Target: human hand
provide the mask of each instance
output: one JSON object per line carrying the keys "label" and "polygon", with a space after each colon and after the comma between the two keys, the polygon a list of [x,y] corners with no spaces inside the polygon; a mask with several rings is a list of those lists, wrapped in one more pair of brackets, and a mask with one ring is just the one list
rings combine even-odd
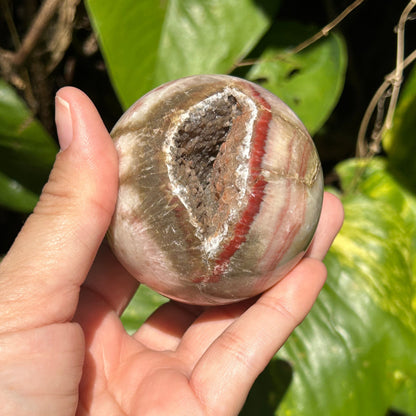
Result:
{"label": "human hand", "polygon": [[33,214],[29,217],[11,249],[0,265],[0,401],[3,415],[59,416],[74,415],[235,415],[240,410],[255,379],[294,329],[308,313],[325,281],[326,273],[322,260],[342,223],[343,213],[340,201],[330,194],[325,195],[322,214],[314,240],[306,256],[286,277],[257,299],[226,306],[208,307],[187,306],[171,301],[160,307],[132,337],[126,333],[119,318],[138,286],[137,281],[126,272],[115,259],[105,244],[100,247],[113,212],[117,193],[117,157],[112,141],[91,101],[81,91],[66,87],[58,93],[56,113],[57,128],[62,150],[58,155],[52,173]]}

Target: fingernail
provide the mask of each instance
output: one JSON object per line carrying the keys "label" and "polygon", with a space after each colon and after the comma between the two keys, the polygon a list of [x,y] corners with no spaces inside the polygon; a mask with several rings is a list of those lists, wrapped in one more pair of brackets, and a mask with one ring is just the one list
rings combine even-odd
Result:
{"label": "fingernail", "polygon": [[55,120],[60,147],[62,151],[66,150],[70,145],[72,141],[73,137],[72,119],[70,107],[69,103],[60,97],[56,95],[55,102]]}

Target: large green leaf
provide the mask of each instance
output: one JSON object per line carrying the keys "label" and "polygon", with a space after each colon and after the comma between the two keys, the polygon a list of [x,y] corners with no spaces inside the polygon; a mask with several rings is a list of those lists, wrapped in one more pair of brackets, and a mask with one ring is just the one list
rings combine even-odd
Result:
{"label": "large green leaf", "polygon": [[247,78],[258,82],[278,96],[290,106],[297,114],[311,133],[315,133],[323,124],[327,120],[338,100],[343,88],[347,61],[347,53],[345,43],[340,35],[334,33],[295,55],[289,50],[318,30],[314,27],[306,26],[296,22],[277,21],[272,28],[253,53],[256,58],[257,62],[247,74]]}
{"label": "large green leaf", "polygon": [[[382,244],[377,236],[370,236],[370,242],[363,250],[363,226],[368,228],[372,222],[371,215],[384,215],[384,207],[375,208],[372,201],[353,197],[346,205],[347,217],[360,215],[362,208],[372,208],[367,218],[343,232],[350,233],[349,238],[341,238],[327,257],[326,264],[330,274],[328,283],[309,317],[288,342],[282,354],[293,366],[294,376],[287,395],[279,408],[280,414],[309,415],[323,414],[330,415],[384,415],[393,404],[397,393],[405,380],[412,380],[416,375],[415,346],[416,339],[413,331],[388,309],[394,309],[393,305],[384,305],[380,300],[381,296],[389,296],[391,303],[398,302],[401,310],[409,306],[409,295],[402,300],[387,292],[390,287],[397,286],[403,282],[385,282],[386,278],[394,280],[393,268],[402,268],[405,262],[400,256],[391,261],[387,270],[381,266],[375,267],[378,260],[397,253],[400,249],[399,242],[395,244]],[[368,249],[369,245],[379,245],[374,251]],[[374,260],[368,264],[368,257]],[[353,250],[343,256],[348,249]],[[389,261],[384,259],[383,266]],[[358,236],[357,241],[351,240]]]}
{"label": "large green leaf", "polygon": [[159,83],[191,74],[229,72],[238,61],[248,54],[268,28],[272,21],[265,9],[266,5],[270,9],[276,9],[279,2],[275,1],[271,8],[266,1],[238,0],[208,0],[204,1],[186,0],[176,0],[169,3],[168,13],[159,50],[159,62],[156,73],[156,81]]}
{"label": "large green leaf", "polygon": [[398,105],[395,112],[392,128],[386,132],[383,141],[383,145],[389,157],[390,167],[399,179],[414,192],[416,191],[416,160],[415,156],[416,152],[416,64],[410,74],[401,93]]}
{"label": "large green leaf", "polygon": [[141,0],[124,0],[116,2],[112,0],[86,0],[85,3],[87,7],[91,21],[99,38],[100,46],[107,64],[107,68],[114,87],[122,104],[125,108],[153,87],[154,83],[154,75],[158,57],[158,46],[162,34],[163,24],[165,17],[167,5],[167,1]]}
{"label": "large green leaf", "polygon": [[55,143],[42,126],[33,116],[22,99],[17,94],[6,82],[0,79],[0,195],[0,204],[8,208],[24,212],[30,212],[37,200],[37,195],[46,181],[55,158],[57,147]]}
{"label": "large green leaf", "polygon": [[125,0],[117,2],[110,0],[85,0],[92,21],[99,38],[113,84],[123,106],[127,107],[149,90],[164,82],[184,76],[202,73],[228,73],[238,61],[249,53],[270,26],[272,12],[277,9],[278,1],[271,2],[267,0],[168,0],[164,1],[144,0]]}

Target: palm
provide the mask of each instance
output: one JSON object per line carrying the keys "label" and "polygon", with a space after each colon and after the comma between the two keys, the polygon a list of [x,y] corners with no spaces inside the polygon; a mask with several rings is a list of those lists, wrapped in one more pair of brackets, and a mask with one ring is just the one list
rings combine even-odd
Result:
{"label": "palm", "polygon": [[[152,411],[156,414],[178,414],[174,410],[180,403],[182,410],[184,405],[189,409],[183,413],[195,415],[202,414],[201,408],[189,382],[189,377],[192,372],[193,364],[190,358],[186,359],[183,353],[173,351],[176,337],[172,332],[181,330],[172,323],[171,333],[162,333],[148,336],[142,332],[158,332],[149,328],[148,323],[134,336],[129,336],[124,330],[116,313],[106,310],[106,305],[94,294],[87,295],[89,306],[89,317],[83,316],[88,351],[84,368],[84,375],[81,386],[79,414],[89,414],[93,415],[110,414],[142,415]],[[176,309],[177,305],[162,306],[162,314],[169,309]],[[162,325],[163,317],[159,320]],[[97,318],[97,311],[101,316]]]}

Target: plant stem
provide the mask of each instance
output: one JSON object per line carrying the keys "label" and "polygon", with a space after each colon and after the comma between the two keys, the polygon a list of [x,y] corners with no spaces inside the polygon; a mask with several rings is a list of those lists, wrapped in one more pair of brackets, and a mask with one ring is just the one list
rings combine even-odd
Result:
{"label": "plant stem", "polygon": [[327,36],[332,29],[333,29],[346,17],[356,8],[366,0],[356,0],[351,4],[333,20],[329,23],[313,36],[307,39],[290,51],[295,54],[303,50],[323,37]]}
{"label": "plant stem", "polygon": [[[379,147],[384,132],[392,127],[394,113],[396,108],[403,75],[403,70],[416,59],[416,49],[405,59],[403,59],[404,53],[404,33],[405,25],[411,11],[416,5],[416,0],[411,0],[402,12],[397,28],[397,42],[396,65],[395,70],[386,76],[384,81],[377,90],[370,102],[366,110],[360,126],[357,140],[356,157],[371,157]],[[371,144],[366,146],[366,134],[371,117],[379,103],[385,96],[390,85],[392,88],[391,96],[387,113],[384,123],[381,128],[376,128],[377,131],[373,130]]]}
{"label": "plant stem", "polygon": [[400,91],[400,87],[402,82],[404,57],[404,35],[405,25],[411,11],[416,5],[416,0],[411,0],[406,7],[403,12],[400,18],[397,28],[397,46],[396,67],[394,77],[392,81],[393,88],[388,110],[386,117],[384,126],[382,130],[387,130],[391,128],[394,114],[397,103],[398,97]]}
{"label": "plant stem", "polygon": [[13,60],[14,65],[18,67],[22,66],[28,57],[34,49],[38,41],[49,22],[55,13],[57,8],[61,2],[58,0],[45,0],[42,5],[33,22],[27,34],[26,34],[20,47],[14,55]]}
{"label": "plant stem", "polygon": [[18,49],[20,46],[20,39],[15,25],[13,19],[11,11],[8,2],[5,0],[1,0],[0,2],[4,17],[5,20],[15,49]]}
{"label": "plant stem", "polygon": [[[332,29],[333,29],[358,6],[366,0],[356,0],[342,12],[333,20],[313,36],[307,39],[294,48],[289,51],[289,53],[281,54],[277,55],[273,58],[270,58],[270,61],[280,60],[281,59],[286,59],[289,54],[291,55],[299,52],[308,47],[323,37],[327,36]],[[251,66],[265,61],[266,60],[252,59],[250,60],[244,60],[235,64],[232,69],[232,70],[238,67]]]}

